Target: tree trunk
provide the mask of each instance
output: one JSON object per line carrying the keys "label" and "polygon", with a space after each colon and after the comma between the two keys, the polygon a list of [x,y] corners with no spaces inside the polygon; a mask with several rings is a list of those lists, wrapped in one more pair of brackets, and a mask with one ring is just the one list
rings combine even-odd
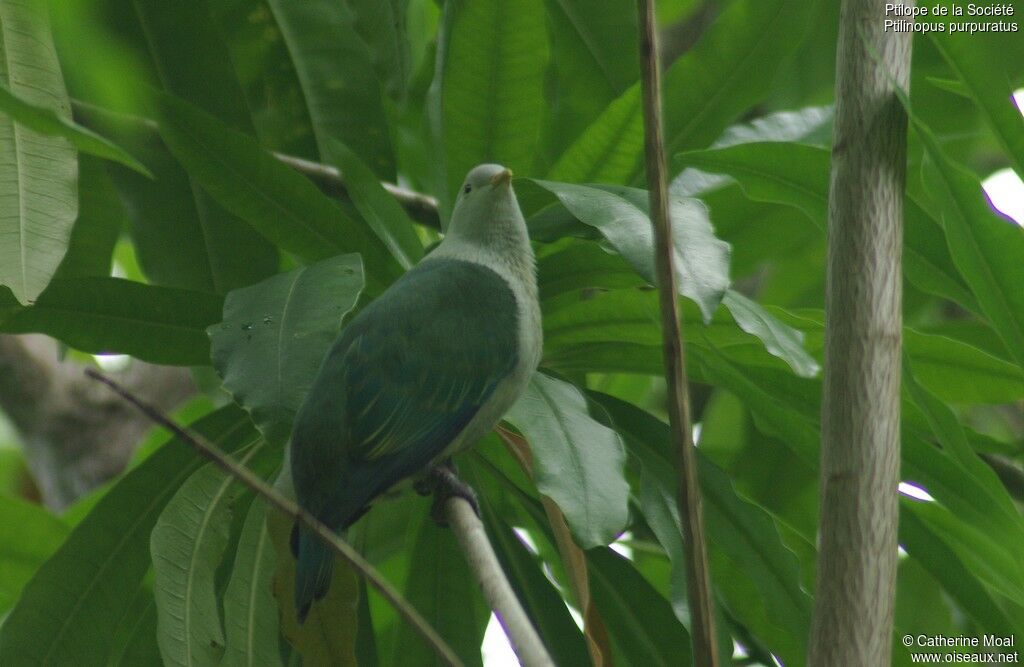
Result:
{"label": "tree trunk", "polygon": [[890,664],[897,548],[901,339],[901,252],[907,118],[894,92],[895,86],[908,87],[912,33],[884,32],[885,3],[880,0],[843,0],[838,41],[835,125],[829,209],[824,388],[822,415],[822,499],[817,589],[807,664],[814,666],[877,667]]}

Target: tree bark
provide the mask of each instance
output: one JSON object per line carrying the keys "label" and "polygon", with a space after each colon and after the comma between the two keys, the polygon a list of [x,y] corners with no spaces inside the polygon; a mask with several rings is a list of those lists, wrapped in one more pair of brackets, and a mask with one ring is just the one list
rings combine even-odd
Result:
{"label": "tree bark", "polygon": [[843,0],[838,40],[835,124],[829,208],[824,387],[822,414],[822,498],[816,595],[809,650],[808,665],[830,667],[834,665],[875,667],[890,664],[897,551],[901,338],[901,243],[906,154],[906,116],[893,90],[908,87],[912,33],[884,32],[885,3],[880,0]]}
{"label": "tree bark", "polygon": [[[45,504],[53,510],[64,509],[78,498],[121,472],[144,434],[152,428],[152,423],[112,395],[82,377],[82,364],[58,360],[58,347],[53,339],[40,335],[0,335],[0,406],[17,431],[23,445],[27,462]],[[166,410],[174,408],[195,391],[188,369],[153,365],[133,360],[131,365],[117,376],[135,392]]]}

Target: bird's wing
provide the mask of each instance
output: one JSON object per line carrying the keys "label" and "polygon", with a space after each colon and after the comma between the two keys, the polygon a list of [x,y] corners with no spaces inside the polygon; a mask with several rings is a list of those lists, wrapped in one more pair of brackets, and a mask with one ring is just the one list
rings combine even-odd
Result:
{"label": "bird's wing", "polygon": [[293,472],[299,497],[313,512],[332,522],[350,523],[370,500],[403,478],[412,475],[442,453],[490,397],[499,383],[514,369],[517,359],[517,322],[515,297],[506,281],[485,266],[463,261],[438,259],[421,263],[360,313],[346,328],[328,355],[307,400],[296,419],[292,445]]}

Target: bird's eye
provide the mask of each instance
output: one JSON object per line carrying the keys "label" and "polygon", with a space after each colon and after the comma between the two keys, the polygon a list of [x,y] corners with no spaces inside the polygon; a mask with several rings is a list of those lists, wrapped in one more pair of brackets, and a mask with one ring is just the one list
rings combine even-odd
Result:
{"label": "bird's eye", "polygon": [[467,194],[471,192],[472,188],[471,184],[467,183],[463,186],[463,191],[466,195]]}

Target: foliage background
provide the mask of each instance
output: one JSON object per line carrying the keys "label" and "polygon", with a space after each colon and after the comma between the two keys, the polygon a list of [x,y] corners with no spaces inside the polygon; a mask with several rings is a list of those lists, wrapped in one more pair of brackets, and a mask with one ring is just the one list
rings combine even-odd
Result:
{"label": "foliage background", "polygon": [[[543,367],[501,431],[458,462],[482,496],[485,523],[513,582],[559,664],[583,664],[601,654],[618,664],[679,665],[688,659],[687,611],[660,371],[661,353],[643,180],[633,3],[623,0],[178,0],[0,1],[0,333],[47,333],[76,361],[101,353],[190,368],[202,390],[177,415],[269,479],[276,476],[291,420],[324,350],[348,317],[436,243],[463,173],[482,160],[509,164],[537,249],[545,331]],[[665,107],[688,354],[723,654],[756,664],[803,665],[814,577],[824,251],[837,3],[805,0],[663,0],[659,5],[666,54]],[[1024,634],[1024,522],[1021,518],[1024,373],[1024,232],[989,206],[979,181],[999,168],[1024,173],[1024,125],[1010,95],[1024,84],[1024,42],[1017,33],[915,36],[904,267],[905,352],[901,544],[896,634]],[[277,610],[276,591],[290,591],[281,522],[264,522],[264,507],[185,447],[154,430],[125,471],[58,513],[26,500],[24,453],[34,445],[6,427],[0,451],[0,662],[7,664],[300,664],[428,664],[433,658],[393,612],[341,567],[327,603],[301,629]],[[471,664],[478,664],[489,613],[467,576],[452,537],[426,519],[426,501],[408,494],[369,514],[351,537]],[[340,168],[345,188],[299,173],[273,152]],[[431,195],[439,211],[398,206],[382,181]]]}

